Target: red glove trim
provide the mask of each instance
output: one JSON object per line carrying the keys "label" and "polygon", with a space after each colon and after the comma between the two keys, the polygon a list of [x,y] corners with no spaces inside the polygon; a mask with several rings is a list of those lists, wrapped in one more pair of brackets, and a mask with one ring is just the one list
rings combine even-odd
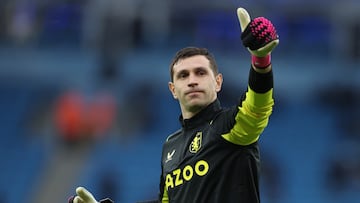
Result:
{"label": "red glove trim", "polygon": [[264,68],[268,67],[271,63],[271,55],[269,54],[264,57],[259,57],[252,55],[252,64],[257,68]]}

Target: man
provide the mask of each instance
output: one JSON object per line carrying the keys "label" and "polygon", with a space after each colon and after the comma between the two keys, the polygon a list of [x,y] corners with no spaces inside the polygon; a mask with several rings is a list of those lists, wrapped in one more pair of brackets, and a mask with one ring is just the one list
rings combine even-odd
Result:
{"label": "man", "polygon": [[168,137],[163,147],[162,158],[162,174],[160,180],[160,201],[165,202],[259,202],[258,174],[259,170],[259,153],[257,141],[267,124],[272,111],[273,101],[272,95],[273,89],[273,81],[270,60],[271,51],[278,43],[278,37],[272,24],[264,18],[256,18],[251,21],[247,11],[239,7],[238,15],[243,33],[242,38],[244,45],[249,48],[252,55],[252,67],[250,71],[248,89],[246,94],[238,105],[228,109],[222,109],[216,95],[221,89],[223,79],[218,70],[213,56],[205,49],[190,47],[180,50],[176,55],[171,65],[171,82],[169,82],[169,88],[174,98],[179,101],[181,112],[180,121],[182,125],[181,129]]}
{"label": "man", "polygon": [[[270,54],[278,44],[279,40],[274,27],[267,19],[260,17],[252,20],[246,10],[242,8],[238,8],[237,12],[242,32],[241,37],[244,45],[250,51],[252,64],[250,70],[248,88],[238,105],[227,109],[221,107],[216,94],[221,90],[223,80],[222,76],[218,71],[214,57],[204,48],[188,47],[177,52],[170,66],[171,80],[169,88],[174,98],[179,101],[181,112],[180,120],[182,128],[168,137],[164,143],[162,151],[159,202],[208,203],[212,202],[221,203],[234,202],[255,203],[260,202],[259,187],[259,169],[260,165],[258,143],[259,136],[267,125],[273,106],[273,80]],[[92,197],[91,193],[80,187],[78,199]],[[78,202],[95,203],[95,199],[91,198],[91,201],[76,201]]]}

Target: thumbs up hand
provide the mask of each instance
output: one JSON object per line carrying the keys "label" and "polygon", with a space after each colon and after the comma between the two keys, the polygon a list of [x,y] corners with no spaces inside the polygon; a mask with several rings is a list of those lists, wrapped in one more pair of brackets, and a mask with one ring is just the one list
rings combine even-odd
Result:
{"label": "thumbs up hand", "polygon": [[238,8],[237,13],[242,33],[241,38],[244,46],[247,47],[250,52],[253,56],[260,57],[265,57],[270,54],[275,47],[279,44],[279,38],[275,29],[272,23],[267,19],[263,17],[258,17],[254,19],[251,19],[247,11],[243,8]]}

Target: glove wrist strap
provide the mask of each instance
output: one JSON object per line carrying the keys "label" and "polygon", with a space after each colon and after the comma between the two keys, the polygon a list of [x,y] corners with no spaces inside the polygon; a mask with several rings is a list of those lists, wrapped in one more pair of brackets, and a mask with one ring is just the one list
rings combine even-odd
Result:
{"label": "glove wrist strap", "polygon": [[263,57],[259,57],[254,55],[252,55],[251,61],[252,59],[252,64],[257,68],[264,68],[268,67],[271,63],[271,54],[269,54]]}

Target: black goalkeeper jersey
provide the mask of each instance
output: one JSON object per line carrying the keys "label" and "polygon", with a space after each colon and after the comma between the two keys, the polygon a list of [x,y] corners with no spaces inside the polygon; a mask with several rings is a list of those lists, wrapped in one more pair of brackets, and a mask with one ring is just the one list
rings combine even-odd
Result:
{"label": "black goalkeeper jersey", "polygon": [[259,136],[267,125],[269,117],[272,111],[273,101],[272,95],[273,87],[273,80],[272,73],[260,74],[251,69],[249,76],[249,83],[247,91],[239,105],[229,108],[222,108],[219,101],[215,101],[192,118],[183,120],[180,116],[182,128],[168,137],[163,146],[161,165],[162,171],[160,179],[160,202],[195,203],[259,203],[259,175],[260,165],[258,143]]}

